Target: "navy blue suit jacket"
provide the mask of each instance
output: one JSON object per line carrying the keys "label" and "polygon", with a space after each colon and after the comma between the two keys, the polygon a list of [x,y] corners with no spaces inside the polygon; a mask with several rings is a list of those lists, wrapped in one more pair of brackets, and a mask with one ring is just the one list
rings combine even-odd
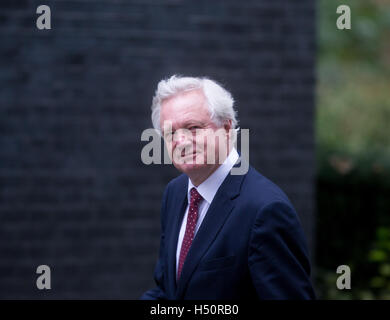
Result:
{"label": "navy blue suit jacket", "polygon": [[161,238],[159,256],[154,275],[157,287],[144,293],[141,299],[290,299],[311,299],[315,297],[310,278],[310,268],[305,237],[296,212],[285,194],[276,185],[250,167],[246,175],[228,175],[218,190],[194,239],[185,261],[180,278],[176,284],[176,251],[179,231],[187,204],[188,177],[183,174],[171,181],[167,186],[164,192],[161,211]]}

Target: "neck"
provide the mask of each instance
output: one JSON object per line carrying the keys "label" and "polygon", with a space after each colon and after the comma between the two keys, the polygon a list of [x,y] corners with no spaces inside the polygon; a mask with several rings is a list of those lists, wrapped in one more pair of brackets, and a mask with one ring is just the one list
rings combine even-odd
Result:
{"label": "neck", "polygon": [[218,164],[214,166],[203,172],[194,174],[190,174],[189,177],[194,186],[197,187],[202,183],[216,171],[220,165],[221,164]]}
{"label": "neck", "polygon": [[200,172],[196,172],[189,174],[188,175],[193,185],[197,187],[213,174],[221,165],[227,158],[231,152],[231,148],[229,148],[228,151],[227,156],[224,157],[222,161],[218,161],[218,163],[214,165],[210,166],[208,166],[203,170]]}

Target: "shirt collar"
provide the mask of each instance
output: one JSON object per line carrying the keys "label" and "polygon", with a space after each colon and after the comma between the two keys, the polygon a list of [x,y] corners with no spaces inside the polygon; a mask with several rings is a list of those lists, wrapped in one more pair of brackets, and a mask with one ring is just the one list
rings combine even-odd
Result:
{"label": "shirt collar", "polygon": [[188,204],[190,201],[190,191],[194,186],[199,193],[206,201],[210,204],[222,183],[234,165],[237,161],[239,157],[237,150],[233,148],[223,163],[218,167],[216,171],[211,174],[208,178],[197,187],[195,187],[190,179],[188,179]]}

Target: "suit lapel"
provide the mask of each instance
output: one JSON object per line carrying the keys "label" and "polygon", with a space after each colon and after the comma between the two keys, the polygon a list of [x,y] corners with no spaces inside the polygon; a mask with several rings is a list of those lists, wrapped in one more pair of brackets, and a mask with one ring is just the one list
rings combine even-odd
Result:
{"label": "suit lapel", "polygon": [[176,193],[172,202],[175,206],[172,211],[172,223],[168,229],[167,237],[168,249],[168,281],[170,289],[170,292],[174,295],[176,291],[176,254],[178,238],[179,233],[182,220],[188,203],[187,199],[188,179],[187,177],[185,185],[184,183],[179,187],[180,192]]}
{"label": "suit lapel", "polygon": [[[194,239],[185,261],[180,278],[177,284],[176,299],[181,299],[189,280],[201,259],[217,236],[218,233],[224,224],[230,213],[234,207],[234,202],[233,200],[239,193],[242,181],[245,175],[233,175],[229,174],[225,179],[215,196],[199,229]],[[177,233],[175,233],[176,243],[177,246],[178,227],[177,229]]]}

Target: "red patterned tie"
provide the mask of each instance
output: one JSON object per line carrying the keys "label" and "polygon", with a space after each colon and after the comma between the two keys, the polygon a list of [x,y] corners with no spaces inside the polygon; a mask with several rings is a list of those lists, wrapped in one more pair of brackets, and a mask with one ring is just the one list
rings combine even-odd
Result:
{"label": "red patterned tie", "polygon": [[198,217],[198,207],[199,203],[202,199],[202,197],[194,187],[190,191],[190,204],[188,212],[186,227],[185,234],[183,239],[180,253],[178,270],[177,275],[177,279],[179,279],[181,274],[182,268],[184,264],[185,259],[193,241],[195,229]]}

